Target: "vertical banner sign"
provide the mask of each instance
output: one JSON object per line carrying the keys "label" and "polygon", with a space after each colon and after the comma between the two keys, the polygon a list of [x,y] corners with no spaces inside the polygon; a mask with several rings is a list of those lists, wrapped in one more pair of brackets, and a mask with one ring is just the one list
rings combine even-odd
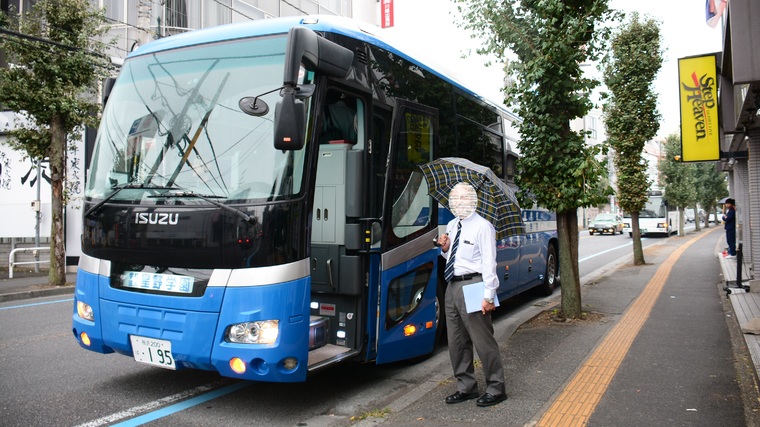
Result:
{"label": "vertical banner sign", "polygon": [[686,162],[720,160],[720,142],[716,63],[716,54],[695,57],[683,58],[678,59],[679,71],[679,84],[681,121],[682,161]]}
{"label": "vertical banner sign", "polygon": [[394,19],[393,0],[381,0],[381,28],[389,28],[394,26]]}

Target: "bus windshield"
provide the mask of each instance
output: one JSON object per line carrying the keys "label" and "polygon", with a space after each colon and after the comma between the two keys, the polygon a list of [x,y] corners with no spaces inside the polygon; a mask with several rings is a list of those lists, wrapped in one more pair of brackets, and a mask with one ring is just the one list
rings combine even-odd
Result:
{"label": "bus windshield", "polygon": [[[284,152],[273,148],[273,116],[282,81],[286,42],[285,36],[273,36],[241,41],[207,44],[137,56],[127,60],[109,98],[98,134],[86,194],[88,198],[121,200],[136,199],[151,203],[161,194],[171,190],[202,195],[225,203],[258,199],[273,200],[291,197],[301,192],[305,150]],[[259,96],[270,108],[264,116],[256,117],[244,113],[239,105],[241,98]]]}
{"label": "bus windshield", "polygon": [[[639,218],[663,218],[667,217],[668,208],[663,196],[650,196],[646,202],[644,207],[639,213]],[[625,212],[624,217],[629,218],[631,217],[630,213]]]}

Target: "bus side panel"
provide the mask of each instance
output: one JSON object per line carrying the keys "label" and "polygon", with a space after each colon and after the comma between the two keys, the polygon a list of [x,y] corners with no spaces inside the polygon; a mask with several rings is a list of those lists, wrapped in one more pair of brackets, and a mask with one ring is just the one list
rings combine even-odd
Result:
{"label": "bus side panel", "polygon": [[[545,246],[539,237],[539,233],[534,232],[530,232],[525,235],[521,256],[520,273],[521,285],[524,289],[528,289],[540,284],[544,270],[543,266],[545,257]],[[526,227],[532,224],[528,223],[527,222]]]}
{"label": "bus side panel", "polygon": [[[378,344],[376,364],[383,364],[412,358],[431,353],[434,349],[436,327],[435,323],[436,315],[435,304],[438,279],[436,264],[440,251],[437,247],[417,257],[382,272],[382,291],[380,313],[377,319],[379,323]],[[415,327],[415,332],[407,337],[405,333],[405,327]],[[416,300],[416,292],[424,288],[421,300]]]}
{"label": "bus side panel", "polygon": [[370,361],[375,359],[377,355],[377,336],[378,320],[380,316],[378,312],[378,306],[379,298],[378,294],[380,274],[381,256],[377,253],[372,253],[369,257],[369,277],[367,301],[366,319],[365,323],[366,327],[367,347],[365,361]]}
{"label": "bus side panel", "polygon": [[518,293],[521,286],[521,276],[519,267],[521,250],[521,243],[525,236],[512,236],[507,238],[497,241],[497,276],[499,280],[499,286],[498,293],[500,300],[504,300]]}
{"label": "bus side panel", "polygon": [[[305,381],[308,368],[310,281],[308,277],[294,281],[264,286],[238,287],[228,288],[225,297],[216,331],[211,362],[221,375],[237,378],[259,381],[284,382],[294,382]],[[225,337],[228,326],[237,323],[268,320],[279,320],[279,333],[275,344],[245,344],[226,342]],[[230,367],[230,360],[234,357],[238,357],[246,363],[246,373],[236,374]],[[292,369],[285,369],[285,360],[289,358],[295,358],[298,364]]]}
{"label": "bus side panel", "polygon": [[[77,279],[75,291],[75,301],[73,305],[73,314],[72,318],[73,332],[80,346],[88,350],[103,353],[111,353],[115,351],[104,344],[103,335],[101,328],[101,311],[97,309],[99,305],[99,282],[106,279],[96,274],[79,269],[77,275]],[[93,309],[94,321],[85,320],[78,315],[77,306],[78,301],[88,304]],[[85,345],[82,341],[81,337],[82,333],[86,333],[90,341],[90,345]]]}

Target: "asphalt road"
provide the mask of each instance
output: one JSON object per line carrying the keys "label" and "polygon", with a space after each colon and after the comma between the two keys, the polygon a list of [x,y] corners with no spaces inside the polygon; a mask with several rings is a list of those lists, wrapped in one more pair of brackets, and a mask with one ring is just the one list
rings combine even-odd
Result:
{"label": "asphalt road", "polygon": [[[273,384],[237,382],[206,371],[171,371],[142,365],[123,355],[101,355],[80,349],[71,333],[72,300],[70,295],[0,303],[0,367],[0,418],[6,426],[60,425],[65,426],[143,425],[310,426],[332,426],[349,425],[371,415],[382,416],[381,402],[392,402],[399,396],[424,402],[424,395],[449,379],[450,368],[445,347],[439,348],[435,354],[423,360],[382,366],[366,365],[347,365],[316,374],[303,384]],[[631,252],[631,239],[626,235],[586,236],[580,237],[579,256],[581,277],[590,277],[609,271],[624,262]],[[527,294],[510,300],[497,318],[497,328],[507,336],[521,324],[542,311],[549,300]],[[666,243],[668,238],[646,238],[644,246]],[[586,345],[593,345],[593,334]]]}

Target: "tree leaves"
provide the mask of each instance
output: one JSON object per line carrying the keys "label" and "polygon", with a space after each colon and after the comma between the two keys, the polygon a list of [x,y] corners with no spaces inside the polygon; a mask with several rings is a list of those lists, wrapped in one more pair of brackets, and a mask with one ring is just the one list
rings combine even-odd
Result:
{"label": "tree leaves", "polygon": [[10,67],[0,69],[0,104],[17,113],[16,127],[9,132],[11,145],[35,159],[49,158],[51,174],[51,256],[49,278],[50,284],[65,285],[65,248],[63,230],[64,185],[66,172],[67,137],[73,130],[84,125],[94,125],[99,107],[96,95],[98,82],[108,74],[110,62],[104,51],[107,46],[96,39],[107,32],[104,10],[93,10],[88,0],[42,0],[34,3],[30,11],[21,16],[4,15],[0,23],[3,36],[0,40],[0,50],[5,50]]}
{"label": "tree leaves", "polygon": [[659,128],[660,116],[656,107],[657,100],[652,88],[654,80],[662,65],[662,55],[660,45],[660,34],[656,21],[649,19],[640,22],[638,14],[634,13],[629,21],[618,29],[612,40],[610,54],[605,57],[604,75],[605,83],[610,92],[604,107],[606,128],[610,145],[615,151],[614,161],[618,175],[618,201],[622,209],[627,212],[639,212],[644,206],[650,184],[646,172],[647,165],[642,156],[645,144],[655,136]]}
{"label": "tree leaves", "polygon": [[[524,0],[518,2],[489,0],[455,0],[463,17],[463,26],[485,41],[479,52],[491,54],[508,64],[506,68],[512,82],[504,88],[505,100],[523,120],[519,126],[520,137],[517,183],[524,192],[533,196],[538,204],[557,212],[561,271],[563,275],[562,309],[565,316],[572,317],[581,313],[577,257],[577,208],[603,203],[611,192],[607,179],[606,164],[595,159],[603,148],[586,145],[584,133],[571,130],[570,122],[587,114],[591,110],[590,93],[600,82],[585,77],[580,65],[596,59],[603,50],[610,31],[598,24],[614,17],[606,0]],[[507,60],[514,53],[519,61]]]}

